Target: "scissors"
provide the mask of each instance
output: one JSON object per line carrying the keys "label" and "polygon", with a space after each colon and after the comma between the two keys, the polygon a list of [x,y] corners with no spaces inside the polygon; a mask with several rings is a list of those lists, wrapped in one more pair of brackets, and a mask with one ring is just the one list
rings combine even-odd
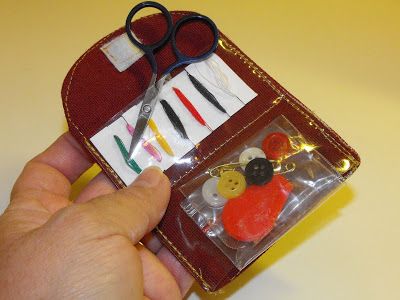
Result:
{"label": "scissors", "polygon": [[[143,52],[150,64],[152,72],[152,76],[149,84],[144,96],[135,127],[131,142],[127,159],[129,160],[135,157],[137,147],[152,115],[158,100],[159,94],[169,74],[175,69],[181,66],[201,61],[207,59],[217,48],[219,36],[218,30],[214,22],[207,17],[199,14],[194,14],[182,17],[173,26],[172,17],[167,8],[156,2],[150,1],[146,1],[134,6],[126,18],[125,30],[131,42]],[[132,33],[131,28],[131,23],[135,14],[146,7],[152,7],[161,11],[167,22],[167,30],[164,36],[158,41],[152,44],[144,44],[138,40]],[[211,29],[214,39],[210,48],[205,52],[193,57],[185,55],[179,50],[176,41],[176,37],[179,30],[183,25],[195,21],[201,22],[205,24]],[[169,66],[165,70],[157,81],[158,68],[155,56],[155,52],[164,46],[169,41],[171,41],[173,51],[176,57],[176,61]]]}

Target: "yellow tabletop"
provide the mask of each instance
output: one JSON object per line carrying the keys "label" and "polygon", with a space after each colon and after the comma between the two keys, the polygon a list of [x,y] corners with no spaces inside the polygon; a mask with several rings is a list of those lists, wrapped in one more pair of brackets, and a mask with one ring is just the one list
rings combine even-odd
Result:
{"label": "yellow tabletop", "polygon": [[[399,299],[400,203],[399,191],[400,107],[399,77],[400,71],[400,2],[395,0],[375,1],[310,1],[159,1],[171,10],[192,10],[210,16],[225,33],[250,57],[315,112],[349,142],[360,153],[362,160],[361,167],[342,189],[286,235],[242,275],[224,289],[225,293],[218,296],[208,296],[195,286],[187,299]],[[83,52],[103,36],[123,25],[127,13],[136,1],[43,1],[22,1],[2,0],[0,12],[1,48],[0,52],[1,124],[0,212],[7,206],[10,188],[26,161],[44,148],[66,129],[60,94],[63,79],[70,67]],[[96,167],[82,178],[76,189],[97,172]]]}

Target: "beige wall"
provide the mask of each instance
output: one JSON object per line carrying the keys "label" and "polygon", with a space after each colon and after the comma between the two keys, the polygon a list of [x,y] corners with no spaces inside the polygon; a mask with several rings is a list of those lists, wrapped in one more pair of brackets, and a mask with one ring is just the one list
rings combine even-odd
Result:
{"label": "beige wall", "polygon": [[[400,50],[400,1],[208,1],[162,1],[169,9],[193,10],[210,16],[224,32],[261,66],[312,109],[360,152],[362,165],[346,186],[283,238],[242,276],[226,288],[226,294],[216,298],[252,299],[398,299],[400,236],[399,158],[400,138],[400,94],[399,90]],[[5,207],[12,184],[26,161],[46,146],[66,129],[60,97],[60,90],[63,79],[72,64],[85,50],[102,37],[123,24],[127,13],[135,1],[26,1],[0,0],[0,7],[0,104],[1,145],[0,152],[0,211]],[[196,286],[189,299],[205,298]],[[81,182],[77,188],[99,170],[95,167]]]}

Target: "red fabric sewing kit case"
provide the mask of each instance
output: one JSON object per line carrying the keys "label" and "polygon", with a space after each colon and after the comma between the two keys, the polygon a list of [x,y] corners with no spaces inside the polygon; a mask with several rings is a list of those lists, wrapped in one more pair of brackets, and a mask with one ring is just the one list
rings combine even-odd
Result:
{"label": "red fabric sewing kit case", "polygon": [[[192,148],[182,159],[189,159],[190,163],[177,163],[164,170],[172,184],[171,200],[164,218],[154,231],[163,243],[207,291],[215,291],[227,284],[247,267],[285,232],[302,218],[335,188],[356,170],[360,162],[359,156],[344,140],[249,58],[221,32],[216,54],[258,95]],[[288,173],[287,179],[273,177],[282,185],[286,185],[288,193],[294,193],[298,205],[286,205],[284,210],[289,211],[286,216],[275,216],[276,228],[266,230],[250,241],[245,239],[250,236],[235,235],[237,228],[230,228],[227,234],[217,230],[224,228],[211,222],[211,229],[206,227],[208,206],[198,205],[201,197],[199,190],[209,177],[207,170],[213,167],[238,160],[241,150],[256,146],[261,148],[265,136],[277,131],[294,136],[301,136],[306,145],[314,145],[310,152],[299,150],[295,156],[296,172]],[[91,138],[124,111],[144,92],[150,79],[151,73],[146,57],[142,57],[126,70],[120,73],[110,62],[100,48],[125,32],[123,27],[103,38],[82,55],[69,71],[62,88],[62,98],[70,132],[89,153],[119,189],[126,185],[96,146],[92,143]],[[180,48],[191,54],[200,53],[213,37],[193,24],[179,32]],[[153,41],[161,36],[165,30],[165,21],[160,13],[136,20],[132,27],[136,35],[144,41]],[[312,162],[314,171],[307,169],[313,178],[332,178],[327,189],[314,187],[307,195],[295,192],[300,186],[299,174],[293,177],[305,161]],[[157,53],[157,61],[161,71],[176,59],[169,44]],[[172,12],[174,22],[189,12]],[[228,228],[228,223],[226,216],[223,224]],[[285,206],[286,195],[281,204]]]}

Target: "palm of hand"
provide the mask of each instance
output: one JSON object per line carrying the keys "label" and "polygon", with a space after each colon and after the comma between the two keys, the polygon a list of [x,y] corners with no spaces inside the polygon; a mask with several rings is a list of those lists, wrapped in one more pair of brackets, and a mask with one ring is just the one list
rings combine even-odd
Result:
{"label": "palm of hand", "polygon": [[[65,134],[43,153],[28,163],[15,185],[12,193],[10,206],[0,218],[0,298],[49,298],[144,299],[179,299],[186,293],[192,282],[191,278],[175,259],[155,238],[148,235],[142,239],[160,220],[165,210],[169,197],[169,183],[165,176],[155,169],[146,170],[130,188],[115,192],[112,184],[101,174],[91,181],[79,196],[74,205],[69,200],[71,185],[91,164],[69,134]],[[139,244],[140,239],[145,245]]]}

